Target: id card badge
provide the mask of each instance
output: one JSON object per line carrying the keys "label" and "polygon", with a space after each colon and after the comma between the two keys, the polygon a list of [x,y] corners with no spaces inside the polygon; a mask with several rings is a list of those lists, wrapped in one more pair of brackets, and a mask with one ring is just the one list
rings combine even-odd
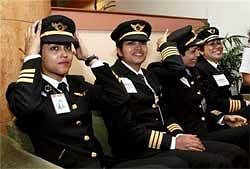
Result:
{"label": "id card badge", "polygon": [[52,102],[56,112],[56,114],[69,113],[70,111],[70,109],[68,103],[64,94],[62,93],[60,94],[55,94],[51,95]]}
{"label": "id card badge", "polygon": [[202,105],[203,112],[206,112],[207,105],[206,100],[204,97],[201,102],[201,107]]}
{"label": "id card badge", "polygon": [[232,96],[234,96],[238,95],[238,90],[236,85],[231,85],[229,89],[230,91]]}
{"label": "id card badge", "polygon": [[186,85],[186,86],[191,87],[187,79],[188,78],[183,77],[179,79],[181,80],[180,81]]}
{"label": "id card badge", "polygon": [[215,80],[218,86],[220,87],[224,86],[229,85],[229,81],[228,80],[224,74],[220,74],[218,75],[213,75],[213,77]]}
{"label": "id card badge", "polygon": [[137,91],[131,80],[127,78],[121,77],[120,79],[122,82],[125,88],[128,93],[137,93]]}

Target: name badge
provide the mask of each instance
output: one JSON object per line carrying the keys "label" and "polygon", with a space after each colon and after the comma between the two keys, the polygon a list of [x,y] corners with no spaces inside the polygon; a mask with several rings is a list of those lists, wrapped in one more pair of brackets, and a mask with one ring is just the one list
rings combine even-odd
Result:
{"label": "name badge", "polygon": [[229,85],[229,81],[228,80],[225,76],[224,74],[219,74],[221,75],[213,75],[213,79],[214,78],[216,82],[219,87]]}
{"label": "name badge", "polygon": [[231,93],[232,96],[235,96],[239,94],[238,91],[237,86],[235,85],[231,85],[229,89]]}
{"label": "name badge", "polygon": [[56,112],[56,114],[69,113],[70,111],[70,109],[68,103],[64,94],[62,93],[60,94],[55,94],[51,95],[52,102]]}
{"label": "name badge", "polygon": [[125,88],[128,93],[137,93],[137,91],[131,80],[127,78],[121,77],[120,79],[123,84]]}
{"label": "name badge", "polygon": [[207,105],[206,100],[204,97],[201,102],[203,112],[206,112]]}
{"label": "name badge", "polygon": [[188,78],[183,77],[179,79],[181,80],[180,81],[186,85],[186,86],[190,87],[190,85],[187,79]]}

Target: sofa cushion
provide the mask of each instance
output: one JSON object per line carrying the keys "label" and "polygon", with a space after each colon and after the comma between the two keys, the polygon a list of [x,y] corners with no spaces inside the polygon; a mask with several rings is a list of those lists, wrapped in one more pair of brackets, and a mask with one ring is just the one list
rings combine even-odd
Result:
{"label": "sofa cushion", "polygon": [[0,134],[0,143],[1,149],[0,153],[1,161],[0,168],[6,169],[9,168],[23,168],[42,169],[60,169],[62,168],[49,162],[22,149],[21,145],[19,145],[16,141],[9,137]]}
{"label": "sofa cushion", "polygon": [[14,117],[11,122],[10,121],[8,125],[7,126],[7,135],[17,142],[21,147],[23,149],[31,153],[34,153],[34,148],[31,141],[29,137],[26,133],[19,129],[19,128],[15,123],[16,120],[15,117]]}

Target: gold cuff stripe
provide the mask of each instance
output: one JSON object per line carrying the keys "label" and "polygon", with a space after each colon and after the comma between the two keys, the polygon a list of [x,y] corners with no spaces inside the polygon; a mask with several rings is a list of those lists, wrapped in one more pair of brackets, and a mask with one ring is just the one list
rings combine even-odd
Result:
{"label": "gold cuff stripe", "polygon": [[152,130],[151,133],[148,146],[150,149],[152,146],[152,145],[155,133],[155,130]]}
{"label": "gold cuff stripe", "polygon": [[156,149],[160,149],[161,144],[162,142],[163,136],[163,132],[160,132],[160,134],[158,140],[157,146]]}
{"label": "gold cuff stripe", "polygon": [[235,107],[235,103],[233,99],[232,101],[230,98],[230,107],[229,111],[230,113],[234,112]]}
{"label": "gold cuff stripe", "polygon": [[173,53],[176,54],[177,53],[178,55],[179,53],[178,54],[176,50],[172,49],[172,50],[163,51],[162,50],[161,55],[165,56],[163,55],[168,55],[168,56]]}
{"label": "gold cuff stripe", "polygon": [[233,99],[232,102],[232,106],[233,104],[232,108],[232,112],[234,112],[236,108],[236,103]]}
{"label": "gold cuff stripe", "polygon": [[170,51],[164,54],[161,55],[166,58],[167,57],[173,55],[178,55],[180,54],[175,51]]}
{"label": "gold cuff stripe", "polygon": [[177,51],[177,48],[175,47],[169,46],[171,47],[167,47],[160,52],[163,53],[171,51]]}
{"label": "gold cuff stripe", "polygon": [[241,104],[240,100],[231,100],[230,98],[230,108],[229,112],[233,112],[237,111],[241,109]]}
{"label": "gold cuff stripe", "polygon": [[241,108],[241,102],[242,101],[238,100],[239,104],[239,106],[238,110],[242,109]]}
{"label": "gold cuff stripe", "polygon": [[34,77],[34,74],[30,74],[24,73],[22,74],[21,75],[20,73],[19,78],[24,77]]}
{"label": "gold cuff stripe", "polygon": [[171,132],[174,132],[176,130],[182,130],[182,128],[178,127],[174,127],[168,130]]}
{"label": "gold cuff stripe", "polygon": [[159,135],[159,131],[156,131],[154,138],[153,144],[152,147],[153,148],[155,149],[157,144]]}
{"label": "gold cuff stripe", "polygon": [[25,69],[21,70],[20,74],[27,73],[35,73],[35,69]]}
{"label": "gold cuff stripe", "polygon": [[167,125],[167,129],[171,132],[175,131],[176,130],[182,130],[183,131],[182,127],[179,125],[175,123],[172,124],[168,126]]}
{"label": "gold cuff stripe", "polygon": [[235,111],[237,111],[241,109],[241,104],[240,100],[237,100],[237,107]]}
{"label": "gold cuff stripe", "polygon": [[27,78],[20,78],[15,82],[19,83],[20,82],[33,83],[33,79]]}
{"label": "gold cuff stripe", "polygon": [[163,132],[152,130],[151,133],[149,142],[148,147],[148,148],[159,149],[160,149],[161,144],[163,139],[163,136],[164,132]]}
{"label": "gold cuff stripe", "polygon": [[161,51],[161,55],[163,60],[169,56],[174,55],[179,55],[179,53],[176,47],[169,47],[165,48],[165,49]]}
{"label": "gold cuff stripe", "polygon": [[169,125],[168,124],[167,129],[168,129],[174,126],[180,126],[176,123],[173,123]]}
{"label": "gold cuff stripe", "polygon": [[46,31],[48,32],[44,32],[44,33],[40,35],[41,38],[45,36],[54,35],[61,35],[72,36],[70,37],[74,38],[73,34],[69,32],[63,31]]}
{"label": "gold cuff stripe", "polygon": [[123,39],[125,37],[131,35],[138,35],[136,34],[141,35],[145,35],[147,38],[148,36],[145,32],[133,31],[131,32],[125,33],[124,35],[119,38],[119,41]]}
{"label": "gold cuff stripe", "polygon": [[229,99],[229,114],[231,112],[232,106],[231,99]]}

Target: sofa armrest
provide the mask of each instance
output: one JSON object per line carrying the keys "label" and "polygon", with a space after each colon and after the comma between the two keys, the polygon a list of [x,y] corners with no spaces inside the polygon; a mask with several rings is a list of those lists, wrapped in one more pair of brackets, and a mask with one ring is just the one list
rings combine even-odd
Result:
{"label": "sofa armrest", "polygon": [[62,168],[47,161],[24,150],[22,148],[17,142],[8,136],[2,135],[0,134],[1,151],[0,152],[1,162],[1,166],[0,168],[23,168],[42,169],[62,169]]}

